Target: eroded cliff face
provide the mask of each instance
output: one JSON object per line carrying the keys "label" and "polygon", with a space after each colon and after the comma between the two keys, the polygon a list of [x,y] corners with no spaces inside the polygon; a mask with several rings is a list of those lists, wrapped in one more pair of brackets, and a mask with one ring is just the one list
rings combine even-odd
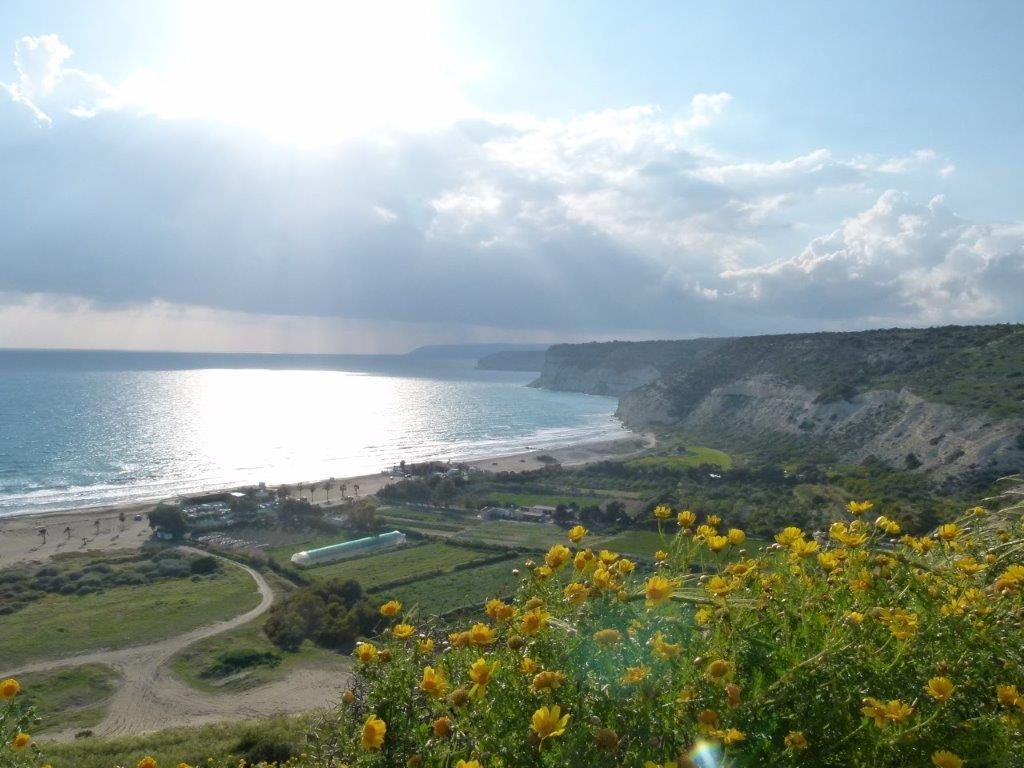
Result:
{"label": "eroded cliff face", "polygon": [[540,376],[529,386],[562,391],[569,391],[590,394],[618,396],[653,382],[660,376],[660,372],[652,366],[644,366],[622,369],[604,365],[587,368],[568,362],[551,358],[546,358]]}
{"label": "eroded cliff face", "polygon": [[819,392],[766,375],[741,379],[713,389],[685,413],[674,412],[668,384],[662,379],[622,395],[617,415],[631,428],[674,425],[692,433],[796,437],[825,448],[840,460],[854,462],[873,456],[896,468],[919,462],[919,467],[941,476],[978,472],[1013,473],[1024,469],[1024,448],[1021,444],[1024,420],[994,420],[981,415],[971,415],[953,407],[927,401],[907,390],[877,390],[865,392],[850,399],[822,403]]}

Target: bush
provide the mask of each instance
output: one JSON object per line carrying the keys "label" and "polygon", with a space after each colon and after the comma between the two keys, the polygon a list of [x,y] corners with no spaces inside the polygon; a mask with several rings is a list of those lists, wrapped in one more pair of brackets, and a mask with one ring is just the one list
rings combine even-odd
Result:
{"label": "bush", "polygon": [[[326,720],[309,747],[311,765],[391,766],[417,757],[419,765],[441,767],[476,758],[489,768],[557,766],[776,765],[842,766],[895,765],[958,765],[955,755],[974,765],[1024,765],[1024,662],[1018,650],[1024,645],[1024,529],[1021,504],[997,514],[979,508],[925,537],[902,535],[894,521],[856,507],[818,540],[793,527],[779,533],[776,546],[752,556],[743,550],[741,533],[721,530],[715,518],[682,529],[662,519],[665,555],[651,574],[614,554],[554,546],[542,564],[527,565],[515,603],[492,602],[476,627],[442,631],[421,626],[404,640],[388,632],[381,645],[358,649],[359,694],[344,704],[336,720]],[[365,722],[373,716],[387,723],[380,747],[362,742]],[[542,721],[554,706],[561,708],[549,727]],[[704,572],[691,574],[687,565],[696,559]],[[419,644],[430,635],[436,644],[426,651]],[[420,624],[412,614],[394,620]]]}

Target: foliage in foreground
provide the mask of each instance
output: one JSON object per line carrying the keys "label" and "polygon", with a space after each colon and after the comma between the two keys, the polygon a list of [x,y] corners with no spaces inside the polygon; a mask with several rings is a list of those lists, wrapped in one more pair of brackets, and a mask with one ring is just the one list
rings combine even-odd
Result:
{"label": "foliage in foreground", "polygon": [[[1022,631],[1022,504],[995,513],[979,507],[927,537],[902,536],[897,523],[883,516],[872,520],[869,503],[850,503],[846,517],[816,539],[793,527],[779,532],[772,550],[728,560],[729,550],[743,549],[743,532],[719,530],[719,521],[658,508],[665,544],[654,574],[641,574],[633,563],[610,552],[591,552],[574,528],[574,549],[556,544],[540,564],[529,563],[515,603],[490,602],[482,622],[444,636],[415,625],[415,616],[398,616],[384,644],[356,649],[363,682],[340,710],[340,726],[325,727],[309,750],[316,764],[459,766],[510,766],[823,765],[1024,765]],[[687,569],[693,559],[705,564],[700,574]]]}
{"label": "foliage in foreground", "polygon": [[[515,601],[490,601],[480,621],[450,632],[431,627],[393,601],[380,609],[393,623],[381,642],[356,647],[360,681],[335,712],[310,731],[305,752],[287,762],[304,768],[402,766],[449,768],[564,766],[661,768],[690,765],[876,766],[900,764],[944,768],[1024,765],[1024,633],[1020,630],[1024,607],[1024,503],[993,511],[979,507],[925,537],[902,536],[897,523],[883,516],[872,519],[869,503],[851,503],[846,518],[816,538],[792,526],[778,533],[775,547],[752,554],[743,551],[745,537],[740,530],[721,530],[719,521],[661,507],[654,512],[664,531],[664,547],[651,574],[611,552],[591,552],[582,528],[570,530],[571,547],[556,544],[541,563],[527,563]],[[5,747],[0,766],[39,765],[29,747],[17,752]],[[10,745],[18,728],[8,714],[0,736]]]}

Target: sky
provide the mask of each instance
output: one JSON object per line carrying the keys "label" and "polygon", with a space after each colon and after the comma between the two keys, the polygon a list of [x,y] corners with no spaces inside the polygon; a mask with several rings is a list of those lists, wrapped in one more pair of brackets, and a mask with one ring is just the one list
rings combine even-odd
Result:
{"label": "sky", "polygon": [[1019,45],[1024,5],[1018,2],[569,2],[314,2],[5,0],[0,20],[0,347],[102,348],[282,352],[400,352],[422,344],[489,341],[538,343],[611,339],[671,338],[1024,320],[1024,56]]}

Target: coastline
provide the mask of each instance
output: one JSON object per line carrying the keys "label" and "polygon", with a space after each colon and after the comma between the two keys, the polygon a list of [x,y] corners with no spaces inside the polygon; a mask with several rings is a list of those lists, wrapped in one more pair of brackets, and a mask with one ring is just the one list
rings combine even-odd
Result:
{"label": "coastline", "polygon": [[[55,555],[67,552],[103,551],[115,549],[136,549],[149,539],[150,530],[144,514],[159,503],[150,501],[16,514],[0,517],[0,569],[20,562],[43,561]],[[601,438],[558,448],[541,448],[509,454],[478,457],[451,461],[489,472],[518,472],[544,468],[547,464],[538,460],[539,456],[551,456],[564,466],[579,466],[600,461],[627,458],[650,448],[656,442],[653,433],[630,433],[621,437]],[[373,494],[394,481],[389,475],[379,472],[374,474],[335,478],[335,483],[347,483],[349,497],[354,495],[354,486],[359,485],[359,497]],[[328,502],[326,491],[320,486],[327,478],[302,482],[305,487],[302,495],[316,502]],[[335,485],[330,501],[339,500],[340,493]],[[46,528],[46,544],[37,531]],[[311,483],[318,486],[311,496],[308,487]],[[219,488],[215,491],[233,491],[236,488]],[[142,520],[135,520],[135,515],[142,515]],[[296,488],[297,483],[285,483]]]}

